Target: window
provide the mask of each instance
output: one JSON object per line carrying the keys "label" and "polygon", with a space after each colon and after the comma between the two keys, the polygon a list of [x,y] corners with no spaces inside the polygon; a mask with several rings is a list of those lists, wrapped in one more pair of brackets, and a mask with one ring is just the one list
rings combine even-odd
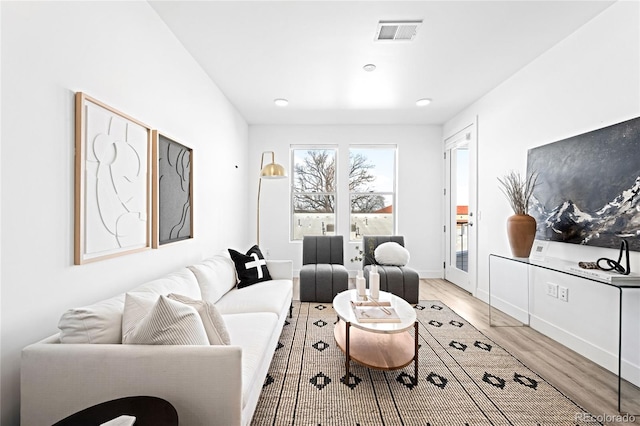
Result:
{"label": "window", "polygon": [[[348,190],[349,194],[349,225],[351,241],[360,241],[363,235],[393,235],[395,231],[395,179],[396,147],[391,145],[372,146],[360,145],[352,145],[349,150]],[[337,149],[333,147],[317,147],[293,147],[291,151],[292,157],[292,189],[291,194],[292,216],[292,226],[291,235],[293,240],[301,240],[306,235],[336,235],[337,165]],[[342,214],[346,217],[347,212],[345,208]]]}
{"label": "window", "polygon": [[306,235],[335,235],[336,183],[336,149],[319,149],[315,148],[307,149],[301,149],[293,148],[292,153],[292,207],[293,211],[292,230],[292,240],[300,240]]}
{"label": "window", "polygon": [[351,146],[349,153],[350,166],[349,175],[350,209],[350,240],[355,241],[361,240],[363,235],[393,235],[395,230],[394,206],[395,202],[395,156],[396,150],[395,146],[359,147]]}

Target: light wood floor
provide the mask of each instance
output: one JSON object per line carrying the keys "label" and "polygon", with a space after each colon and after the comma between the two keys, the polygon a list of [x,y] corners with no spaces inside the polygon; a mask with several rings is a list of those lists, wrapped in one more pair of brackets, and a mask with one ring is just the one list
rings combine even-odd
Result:
{"label": "light wood floor", "polygon": [[[617,376],[557,342],[528,327],[488,327],[488,305],[456,286],[442,279],[427,279],[420,281],[420,300],[440,300],[473,325],[574,401],[595,416],[622,416],[617,411]],[[619,425],[640,424],[640,416],[636,416],[635,423],[625,422],[606,421],[606,425]],[[492,316],[497,315],[494,309]]]}

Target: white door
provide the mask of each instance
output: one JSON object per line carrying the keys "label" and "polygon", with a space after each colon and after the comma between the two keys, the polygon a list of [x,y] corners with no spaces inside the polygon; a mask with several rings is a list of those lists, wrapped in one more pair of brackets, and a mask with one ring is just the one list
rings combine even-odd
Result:
{"label": "white door", "polygon": [[474,293],[476,286],[476,216],[475,212],[476,202],[476,145],[476,127],[474,123],[445,140],[445,192],[445,261],[445,279],[459,286],[470,293]]}

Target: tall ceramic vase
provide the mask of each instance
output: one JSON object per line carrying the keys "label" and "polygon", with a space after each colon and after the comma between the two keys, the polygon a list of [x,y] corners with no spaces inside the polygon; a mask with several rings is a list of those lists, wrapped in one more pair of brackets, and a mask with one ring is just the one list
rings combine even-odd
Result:
{"label": "tall ceramic vase", "polygon": [[507,231],[509,242],[511,247],[512,255],[519,258],[528,258],[530,254],[535,237],[536,231],[536,221],[532,216],[525,214],[518,214],[510,216],[507,220]]}

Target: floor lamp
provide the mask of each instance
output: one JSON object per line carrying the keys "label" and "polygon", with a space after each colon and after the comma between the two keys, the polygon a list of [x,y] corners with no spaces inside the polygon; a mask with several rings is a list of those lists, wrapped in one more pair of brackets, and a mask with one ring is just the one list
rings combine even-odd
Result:
{"label": "floor lamp", "polygon": [[[261,244],[260,243],[260,201],[261,187],[262,179],[279,179],[286,178],[286,173],[285,169],[282,165],[275,163],[273,151],[264,151],[261,156],[261,162],[260,166],[261,170],[259,180],[257,203],[257,245]],[[264,165],[264,155],[271,153],[271,163]]]}

